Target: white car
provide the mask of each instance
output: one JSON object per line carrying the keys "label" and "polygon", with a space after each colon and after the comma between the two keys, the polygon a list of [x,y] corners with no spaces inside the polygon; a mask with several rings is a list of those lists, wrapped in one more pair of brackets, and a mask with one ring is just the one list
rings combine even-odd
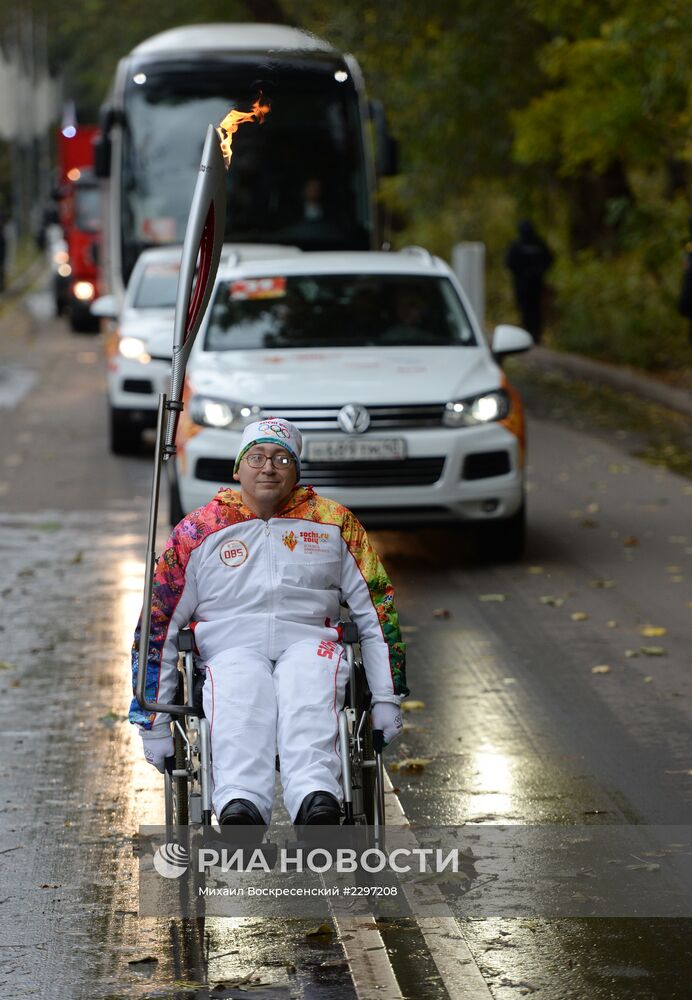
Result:
{"label": "white car", "polygon": [[115,321],[106,337],[107,375],[111,452],[119,455],[135,453],[139,450],[142,430],[155,427],[159,392],[169,391],[173,336],[173,326],[181,250],[180,246],[145,250],[137,260],[128,284],[120,315],[113,295],[103,296],[92,304],[91,310],[94,315]]}
{"label": "white car", "polygon": [[[180,245],[145,250],[139,257],[132,271],[119,317],[114,296],[104,296],[91,305],[93,315],[117,320],[106,341],[110,440],[111,451],[119,456],[139,452],[142,430],[156,426],[159,393],[170,391],[170,382],[174,317],[181,253]],[[295,248],[260,245],[237,247],[226,245],[222,252],[222,264],[231,260],[252,259],[298,252]]]}
{"label": "white car", "polygon": [[495,543],[509,559],[520,555],[524,536],[524,423],[520,399],[496,361],[504,355],[529,349],[533,342],[529,334],[513,326],[497,326],[489,348],[454,273],[443,261],[416,247],[406,251],[379,253],[303,253],[282,259],[225,263],[220,269],[210,305],[189,361],[184,406],[178,434],[178,452],[171,479],[171,514],[173,521],[206,502],[223,486],[233,486],[233,464],[246,423],[275,414],[292,420],[304,434],[302,481],[353,509],[368,525],[462,520],[493,523]]}

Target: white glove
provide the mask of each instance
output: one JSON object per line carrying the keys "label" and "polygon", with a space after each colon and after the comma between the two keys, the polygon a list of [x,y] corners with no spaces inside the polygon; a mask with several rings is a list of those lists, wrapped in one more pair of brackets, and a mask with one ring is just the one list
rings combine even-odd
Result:
{"label": "white glove", "polygon": [[173,755],[174,751],[174,745],[169,723],[163,723],[148,730],[140,729],[145,759],[160,772],[164,772],[164,762],[166,757]]}
{"label": "white glove", "polygon": [[389,702],[377,702],[373,704],[371,712],[372,716],[372,725],[373,729],[383,731],[385,744],[388,745],[396,739],[401,733],[403,729],[403,725],[400,706]]}

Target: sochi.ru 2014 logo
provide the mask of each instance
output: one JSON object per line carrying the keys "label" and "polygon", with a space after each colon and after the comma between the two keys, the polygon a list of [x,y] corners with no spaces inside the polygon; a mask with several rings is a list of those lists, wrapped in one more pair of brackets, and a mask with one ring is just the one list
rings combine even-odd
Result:
{"label": "sochi.ru 2014 logo", "polygon": [[285,532],[282,537],[283,544],[288,547],[290,551],[294,550],[298,542],[298,541],[292,529],[290,532]]}
{"label": "sochi.ru 2014 logo", "polygon": [[184,874],[189,864],[189,856],[187,850],[177,843],[166,843],[157,849],[153,856],[153,865],[158,874],[165,878],[172,879],[177,878]]}

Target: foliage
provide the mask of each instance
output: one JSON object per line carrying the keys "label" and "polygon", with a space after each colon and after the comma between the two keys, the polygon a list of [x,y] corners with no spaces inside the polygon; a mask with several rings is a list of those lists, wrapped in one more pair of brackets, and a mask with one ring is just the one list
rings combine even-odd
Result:
{"label": "foliage", "polygon": [[[353,0],[347,5],[328,0],[200,0],[191,6],[183,1],[87,0],[71,7],[29,0],[48,20],[51,58],[62,66],[83,118],[94,116],[119,56],[145,37],[180,23],[239,20],[273,20],[299,24],[357,56],[371,95],[384,101],[392,131],[401,144],[401,174],[382,183],[381,199],[397,244],[419,242],[448,257],[457,240],[483,240],[487,245],[489,313],[492,319],[510,318],[510,282],[501,260],[519,218],[531,217],[556,253],[557,263],[550,277],[557,300],[550,334],[553,344],[647,366],[663,365],[666,354],[683,364],[685,327],[675,311],[692,180],[692,9],[689,0],[464,0]],[[0,0],[1,11],[12,0]]]}

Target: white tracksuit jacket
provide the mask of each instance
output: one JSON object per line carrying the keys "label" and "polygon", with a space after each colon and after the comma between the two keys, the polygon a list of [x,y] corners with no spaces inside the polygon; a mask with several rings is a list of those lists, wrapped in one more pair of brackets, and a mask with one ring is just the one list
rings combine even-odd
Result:
{"label": "white tracksuit jacket", "polygon": [[[240,647],[254,649],[274,662],[290,645],[309,639],[332,642],[339,638],[332,623],[339,619],[340,604],[346,604],[358,628],[365,671],[374,700],[398,704],[408,692],[405,683],[405,648],[401,639],[391,583],[357,518],[340,504],[317,495],[310,486],[295,487],[280,512],[265,523],[243,504],[238,490],[222,489],[210,503],[187,516],[174,530],[156,567],[146,690],[147,698],[170,703],[176,691],[177,634],[180,627],[192,623],[197,649],[203,661],[208,662],[227,650]],[[133,698],[129,720],[149,729],[156,715],[144,712]],[[138,667],[139,625],[133,648],[133,680]]]}

